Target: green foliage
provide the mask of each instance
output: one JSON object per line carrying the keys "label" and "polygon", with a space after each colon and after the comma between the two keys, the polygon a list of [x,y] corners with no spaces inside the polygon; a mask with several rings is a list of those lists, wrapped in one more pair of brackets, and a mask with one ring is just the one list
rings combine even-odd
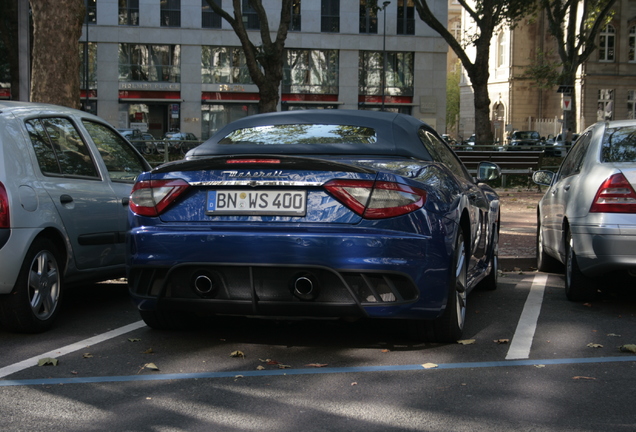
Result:
{"label": "green foliage", "polygon": [[536,82],[536,87],[542,89],[550,89],[562,82],[562,63],[551,59],[555,57],[552,52],[545,52],[538,50],[537,56],[530,65],[525,68],[522,78],[528,78]]}

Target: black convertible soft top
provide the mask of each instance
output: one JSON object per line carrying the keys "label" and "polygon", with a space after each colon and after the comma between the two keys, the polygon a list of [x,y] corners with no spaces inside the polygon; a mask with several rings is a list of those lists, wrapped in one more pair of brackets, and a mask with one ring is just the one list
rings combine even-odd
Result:
{"label": "black convertible soft top", "polygon": [[[414,158],[425,160],[433,160],[418,137],[418,130],[424,129],[438,136],[432,128],[423,122],[409,115],[386,112],[355,110],[326,109],[328,110],[300,110],[252,115],[233,122],[225,126],[204,143],[188,152],[187,159],[195,159],[212,156],[244,154],[328,155],[394,156]],[[236,142],[227,145],[228,137],[237,130],[278,125],[338,125],[372,129],[374,133],[373,139],[366,141],[354,140],[344,143],[341,138],[338,143],[322,142],[278,144],[274,143]]]}

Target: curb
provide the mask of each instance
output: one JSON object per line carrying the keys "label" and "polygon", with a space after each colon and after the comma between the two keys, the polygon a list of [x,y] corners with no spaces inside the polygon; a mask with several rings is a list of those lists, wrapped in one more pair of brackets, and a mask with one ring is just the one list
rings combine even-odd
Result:
{"label": "curb", "polygon": [[517,270],[532,271],[536,270],[536,257],[501,257],[500,255],[498,265],[500,270],[505,271],[513,271]]}

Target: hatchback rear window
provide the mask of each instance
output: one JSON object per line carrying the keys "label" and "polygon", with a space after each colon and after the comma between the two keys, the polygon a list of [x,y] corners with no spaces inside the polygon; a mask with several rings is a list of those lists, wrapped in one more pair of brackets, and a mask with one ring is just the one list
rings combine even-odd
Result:
{"label": "hatchback rear window", "polygon": [[601,158],[602,162],[636,162],[636,126],[627,126],[629,127],[608,128],[605,132],[601,147]]}
{"label": "hatchback rear window", "polygon": [[280,145],[331,144],[371,144],[377,141],[376,131],[372,128],[356,126],[320,124],[291,124],[287,125],[276,125],[260,126],[235,130],[219,141],[219,144],[231,145],[235,144]]}

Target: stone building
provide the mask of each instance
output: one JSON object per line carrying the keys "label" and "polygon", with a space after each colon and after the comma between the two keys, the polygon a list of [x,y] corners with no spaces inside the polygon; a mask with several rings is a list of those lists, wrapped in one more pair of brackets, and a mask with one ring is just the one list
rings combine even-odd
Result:
{"label": "stone building", "polygon": [[[598,48],[579,69],[576,84],[570,100],[567,94],[559,93],[557,87],[545,90],[539,89],[533,80],[525,77],[527,67],[535,61],[540,53],[546,53],[549,60],[559,61],[556,54],[556,41],[548,32],[547,20],[543,14],[522,20],[514,30],[504,28],[495,34],[491,44],[489,93],[491,102],[491,120],[495,139],[504,140],[508,132],[515,130],[537,130],[545,137],[561,133],[563,115],[575,115],[578,132],[599,120],[636,118],[636,0],[618,0],[614,8],[615,12],[613,19],[601,32],[597,40]],[[465,137],[474,131],[474,110],[470,83],[464,77],[461,87],[461,112],[460,127]],[[566,110],[572,99],[576,101],[575,111]]]}

